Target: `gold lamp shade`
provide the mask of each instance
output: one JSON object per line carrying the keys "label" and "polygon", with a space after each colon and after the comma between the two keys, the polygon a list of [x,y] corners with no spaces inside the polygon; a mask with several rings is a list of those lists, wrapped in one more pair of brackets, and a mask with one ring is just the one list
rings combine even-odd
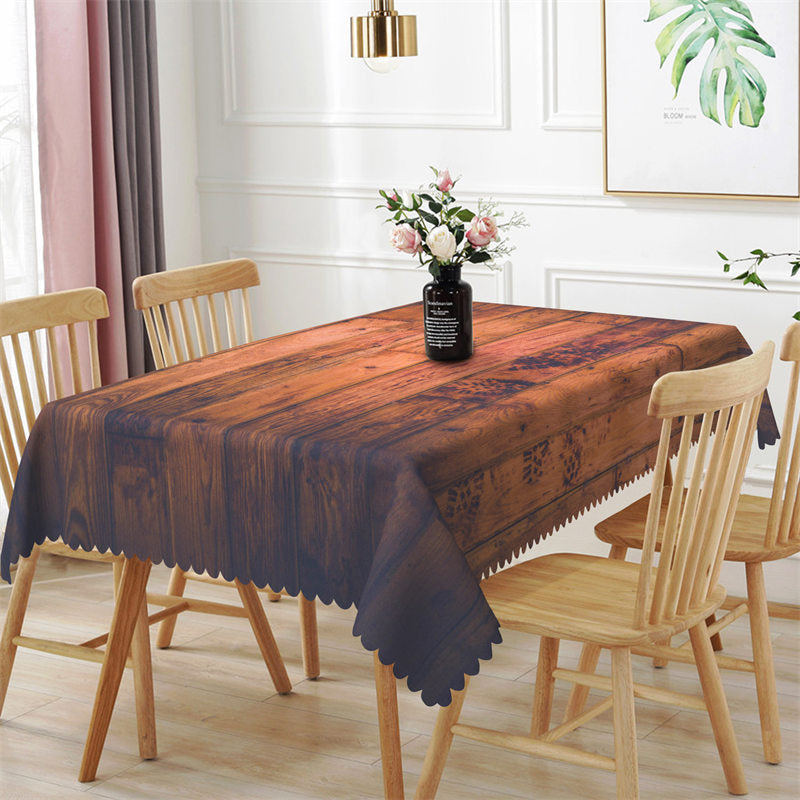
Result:
{"label": "gold lamp shade", "polygon": [[394,8],[394,0],[372,0],[372,10],[369,16],[351,17],[351,57],[370,59],[377,58],[391,58],[417,55],[416,16],[410,15],[399,15]]}

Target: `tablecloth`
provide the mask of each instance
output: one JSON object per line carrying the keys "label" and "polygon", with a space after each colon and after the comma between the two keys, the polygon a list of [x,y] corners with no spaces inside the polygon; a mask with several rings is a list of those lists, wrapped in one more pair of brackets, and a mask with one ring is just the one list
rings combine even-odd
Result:
{"label": "tablecloth", "polygon": [[[9,580],[9,565],[46,539],[63,538],[72,548],[96,548],[273,587],[358,609],[353,632],[429,704],[445,704],[501,638],[497,622],[478,587],[480,577],[653,467],[660,425],[646,414],[650,386],[662,373],[713,365],[748,355],[752,350],[735,327],[695,322],[479,303],[475,305],[476,352],[468,361],[436,362],[425,359],[419,303],[272,338],[48,404],[37,419],[19,468],[0,563],[4,579]],[[759,444],[774,443],[778,432],[767,402],[759,420]]]}

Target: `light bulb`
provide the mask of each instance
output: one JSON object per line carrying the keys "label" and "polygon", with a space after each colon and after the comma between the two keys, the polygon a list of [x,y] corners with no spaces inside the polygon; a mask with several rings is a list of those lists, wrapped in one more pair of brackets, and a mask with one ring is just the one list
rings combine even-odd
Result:
{"label": "light bulb", "polygon": [[365,57],[363,60],[369,68],[374,72],[384,74],[395,71],[400,65],[400,57]]}

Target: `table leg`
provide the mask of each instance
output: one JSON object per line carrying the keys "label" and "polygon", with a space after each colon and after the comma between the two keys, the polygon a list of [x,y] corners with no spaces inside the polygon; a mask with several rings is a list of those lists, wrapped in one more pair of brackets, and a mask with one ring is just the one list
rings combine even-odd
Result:
{"label": "table leg", "polygon": [[133,663],[135,702],[140,756],[144,759],[153,759],[157,758],[156,726],[152,662],[150,645],[147,602],[143,596],[131,644],[131,656]]}
{"label": "table leg", "polygon": [[289,694],[293,688],[285,668],[285,666],[255,586],[251,583],[242,584],[238,579],[234,581],[261,652],[268,669],[276,691],[281,694]]}
{"label": "table leg", "polygon": [[78,780],[85,783],[94,780],[110,722],[111,716],[133,637],[134,630],[144,601],[147,581],[151,567],[150,560],[142,561],[134,557],[126,560],[119,593],[116,602],[106,650],[97,689],[96,696]]}
{"label": "table leg", "polygon": [[317,679],[320,674],[320,666],[318,636],[316,612],[316,604],[314,600],[307,600],[301,592],[298,597],[302,639],[302,651],[305,676],[310,679]]}
{"label": "table leg", "polygon": [[384,792],[386,800],[404,800],[404,794],[401,747],[400,742],[396,682],[391,665],[387,666],[380,662],[377,651],[374,651],[375,678],[383,774]]}

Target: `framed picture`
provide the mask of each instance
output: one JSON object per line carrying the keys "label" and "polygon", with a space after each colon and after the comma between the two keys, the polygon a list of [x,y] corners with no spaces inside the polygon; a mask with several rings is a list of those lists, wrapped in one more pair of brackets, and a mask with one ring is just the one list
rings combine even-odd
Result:
{"label": "framed picture", "polygon": [[603,31],[605,192],[612,194],[637,194],[784,199],[800,199],[800,2],[796,0],[604,0]]}

